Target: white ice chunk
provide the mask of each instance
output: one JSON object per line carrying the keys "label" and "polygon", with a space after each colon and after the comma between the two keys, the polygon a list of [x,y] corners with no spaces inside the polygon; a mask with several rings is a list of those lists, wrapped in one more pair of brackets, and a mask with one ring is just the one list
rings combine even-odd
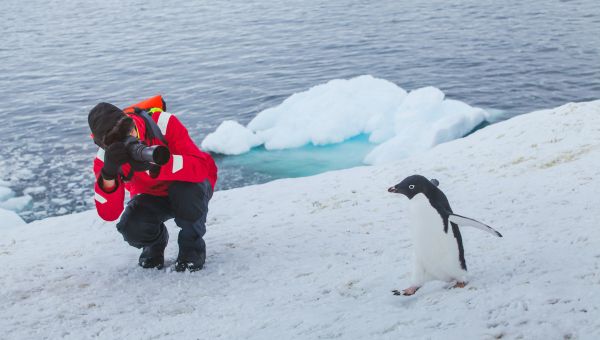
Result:
{"label": "white ice chunk", "polygon": [[0,201],[4,201],[10,198],[14,197],[15,194],[14,191],[9,188],[2,186],[0,186]]}
{"label": "white ice chunk", "polygon": [[23,195],[25,196],[14,197],[4,201],[0,202],[0,208],[14,211],[18,212],[23,210],[29,206],[32,202],[32,197],[28,195]]}
{"label": "white ice chunk", "polygon": [[324,145],[338,143],[358,135],[372,130],[374,122],[381,121],[378,117],[390,116],[401,103],[406,94],[404,90],[389,81],[366,75],[347,80],[339,79],[313,87],[306,91],[292,95],[279,105],[261,112],[247,125],[250,129],[263,137],[266,149],[282,149],[299,147],[311,143],[315,145]]}
{"label": "white ice chunk", "polygon": [[23,219],[19,216],[13,211],[8,210],[0,208],[0,230],[10,227],[22,225],[26,224]]}
{"label": "white ice chunk", "polygon": [[44,186],[37,186],[33,187],[29,187],[24,190],[23,193],[29,195],[34,194],[39,194],[43,193],[48,189]]}
{"label": "white ice chunk", "polygon": [[236,122],[229,121],[221,124],[214,133],[207,135],[201,146],[206,150],[229,155],[235,155],[247,152],[253,147],[263,144],[267,150],[273,150],[295,148],[310,144],[323,145],[339,143],[362,134],[368,134],[370,143],[380,144],[366,156],[364,162],[370,164],[394,161],[444,142],[462,137],[487,118],[489,114],[483,110],[455,100],[446,100],[444,92],[434,87],[425,87],[408,92],[387,80],[365,75],[350,79],[336,79],[290,96],[279,105],[260,112],[245,128]]}
{"label": "white ice chunk", "polygon": [[211,151],[223,154],[234,155],[241,154],[249,151],[251,148],[262,144],[261,140],[249,129],[234,121],[224,121],[217,129],[216,131],[206,136],[201,145],[204,150]]}

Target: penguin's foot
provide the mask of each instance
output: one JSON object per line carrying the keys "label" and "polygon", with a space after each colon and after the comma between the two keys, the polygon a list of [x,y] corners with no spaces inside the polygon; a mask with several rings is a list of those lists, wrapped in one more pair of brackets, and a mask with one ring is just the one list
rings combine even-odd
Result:
{"label": "penguin's foot", "polygon": [[397,295],[410,296],[416,293],[416,291],[421,287],[419,286],[412,286],[410,287],[405,289],[401,291],[397,290],[394,290],[392,291],[394,295]]}
{"label": "penguin's foot", "polygon": [[467,282],[465,282],[458,281],[455,285],[450,288],[464,288],[467,284]]}

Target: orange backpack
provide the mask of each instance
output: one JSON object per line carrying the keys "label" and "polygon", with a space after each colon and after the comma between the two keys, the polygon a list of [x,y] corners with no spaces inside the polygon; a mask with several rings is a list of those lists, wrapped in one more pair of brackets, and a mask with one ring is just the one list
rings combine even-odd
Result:
{"label": "orange backpack", "polygon": [[166,111],[166,104],[164,100],[161,95],[158,95],[147,99],[123,109],[123,111],[127,114],[135,113],[136,109],[138,109],[149,112],[151,114],[157,111]]}

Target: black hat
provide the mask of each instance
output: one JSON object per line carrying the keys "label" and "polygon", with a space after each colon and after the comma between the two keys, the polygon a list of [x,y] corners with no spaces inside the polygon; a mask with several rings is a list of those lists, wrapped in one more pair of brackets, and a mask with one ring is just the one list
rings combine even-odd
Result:
{"label": "black hat", "polygon": [[94,140],[98,142],[102,141],[105,136],[110,130],[114,128],[125,115],[123,111],[117,107],[109,103],[102,102],[98,104],[90,110],[88,117],[88,123],[92,133],[94,136]]}

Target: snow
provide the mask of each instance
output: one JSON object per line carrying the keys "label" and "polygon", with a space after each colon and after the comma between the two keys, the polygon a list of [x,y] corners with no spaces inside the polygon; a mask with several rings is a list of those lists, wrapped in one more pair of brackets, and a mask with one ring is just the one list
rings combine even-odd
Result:
{"label": "snow", "polygon": [[290,96],[279,105],[262,111],[245,127],[236,122],[226,121],[204,139],[201,146],[205,150],[228,155],[237,155],[247,152],[254,147],[262,145],[268,150],[276,150],[296,148],[306,145],[326,145],[340,143],[362,134],[367,134],[371,143],[380,144],[363,161],[368,164],[381,164],[397,160],[430,148],[438,144],[464,136],[485,120],[493,120],[494,115],[501,115],[496,110],[494,114],[459,101],[447,99],[442,91],[434,87],[424,87],[408,93],[394,83],[367,75],[347,79],[336,79]]}
{"label": "snow", "polygon": [[[464,138],[445,143],[397,162],[330,172],[311,177],[273,181],[266,184],[216,192],[210,204],[207,235],[208,257],[204,271],[180,274],[171,270],[143,270],[137,266],[138,250],[127,245],[111,223],[102,222],[93,211],[45,219],[17,228],[1,228],[0,247],[0,328],[5,339],[56,338],[277,339],[413,339],[418,338],[451,339],[522,338],[527,339],[600,338],[600,200],[598,179],[600,175],[600,101],[568,104],[558,108],[525,114],[487,127]],[[387,192],[387,188],[414,173],[437,179],[456,213],[481,220],[503,233],[500,239],[470,227],[462,230],[470,283],[464,289],[448,289],[445,282],[430,282],[411,297],[392,296],[391,290],[407,288],[411,267],[411,240],[406,217],[407,199]],[[166,224],[172,236],[165,255],[170,266],[177,254],[177,228],[171,221]]]}

